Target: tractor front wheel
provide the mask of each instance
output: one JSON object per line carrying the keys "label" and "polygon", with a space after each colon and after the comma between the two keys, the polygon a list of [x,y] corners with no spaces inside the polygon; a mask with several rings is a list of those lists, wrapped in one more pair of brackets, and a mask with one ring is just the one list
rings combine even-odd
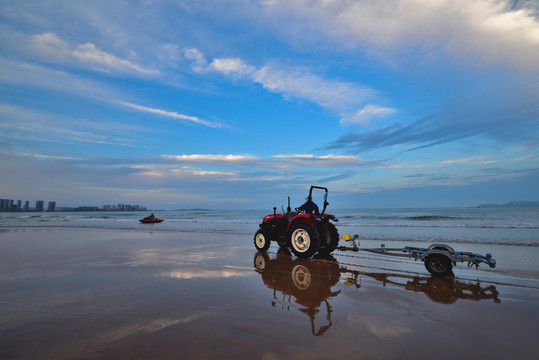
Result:
{"label": "tractor front wheel", "polygon": [[289,233],[289,243],[292,251],[297,257],[304,258],[308,258],[314,255],[318,251],[319,243],[319,235],[315,228],[314,228],[308,224],[302,223],[298,223],[292,227]]}
{"label": "tractor front wheel", "polygon": [[259,229],[256,233],[254,237],[254,243],[257,250],[262,251],[267,251],[270,245],[270,240],[267,235],[265,231],[261,229]]}

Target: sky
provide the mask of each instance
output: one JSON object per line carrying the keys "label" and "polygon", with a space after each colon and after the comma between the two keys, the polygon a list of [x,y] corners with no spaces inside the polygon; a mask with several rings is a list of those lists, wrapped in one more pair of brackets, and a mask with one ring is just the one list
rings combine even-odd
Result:
{"label": "sky", "polygon": [[402,207],[451,207],[539,199],[539,1],[511,0],[257,0],[183,0],[95,1],[61,0],[0,0],[0,198],[56,201],[58,206],[102,206],[106,204],[138,204],[153,209],[269,209],[285,205],[290,195],[293,207],[301,205],[311,184],[328,188],[330,208]]}

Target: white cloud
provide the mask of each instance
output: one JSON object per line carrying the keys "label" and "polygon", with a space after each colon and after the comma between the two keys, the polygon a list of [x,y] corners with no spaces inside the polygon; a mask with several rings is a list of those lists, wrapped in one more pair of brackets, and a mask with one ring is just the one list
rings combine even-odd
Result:
{"label": "white cloud", "polygon": [[119,69],[120,70],[125,68],[134,70],[141,73],[150,74],[154,74],[158,72],[150,69],[146,69],[128,60],[121,59],[113,55],[107,53],[96,48],[94,44],[90,43],[86,43],[78,46],[73,50],[72,54],[77,58],[83,62],[92,63],[103,66],[107,68]]}
{"label": "white cloud", "polygon": [[48,56],[67,56],[71,51],[69,47],[66,42],[60,39],[56,34],[52,33],[43,33],[45,34],[34,35],[32,41],[33,46],[34,45],[35,49]]}
{"label": "white cloud", "polygon": [[[413,46],[420,44],[425,52],[425,47],[441,47],[456,56],[469,61],[486,61],[490,63],[505,63],[511,66],[532,71],[539,71],[539,23],[533,3],[521,2],[513,9],[514,2],[506,0],[396,0],[389,3],[377,0],[350,1],[346,0],[315,0],[307,2],[300,0],[272,0],[264,3],[267,10],[279,19],[287,18],[285,14],[293,14],[297,19],[294,25],[300,24],[310,30],[317,29],[322,36],[328,36],[342,43],[361,45],[367,45],[374,49],[390,53],[396,50],[418,49]],[[297,28],[291,29],[286,24],[277,21],[278,25],[291,32],[297,32]],[[426,53],[418,52],[422,56]]]}
{"label": "white cloud", "polygon": [[243,60],[235,58],[228,59],[214,59],[212,63],[208,66],[211,68],[219,72],[221,72],[227,75],[247,76],[254,72],[255,68],[246,64]]}
{"label": "white cloud", "polygon": [[190,155],[185,154],[181,155],[161,155],[162,158],[183,163],[206,165],[225,165],[236,166],[240,165],[247,166],[252,169],[255,168],[279,168],[284,169],[306,167],[317,167],[321,168],[330,167],[364,166],[372,163],[359,156],[340,155],[332,154],[318,156],[310,154],[279,154],[267,157],[259,157],[247,154],[194,154]]}
{"label": "white cloud", "polygon": [[374,97],[377,91],[354,83],[327,79],[314,74],[303,68],[297,67],[289,69],[272,64],[257,68],[248,64],[240,58],[215,58],[209,65],[202,53],[197,49],[187,49],[184,53],[186,58],[192,61],[192,70],[199,73],[212,72],[217,72],[230,77],[241,77],[262,85],[263,88],[269,91],[281,94],[285,99],[290,100],[298,99],[307,100],[337,114],[342,117],[341,124],[354,123],[367,124],[368,120],[378,117],[385,117],[393,114],[395,110],[374,105],[363,105]]}
{"label": "white cloud", "polygon": [[260,158],[250,155],[224,154],[195,154],[187,155],[162,155],[163,158],[181,161],[184,162],[191,162],[204,163],[208,162],[215,163],[235,163],[249,161],[257,160]]}
{"label": "white cloud", "polygon": [[99,66],[101,70],[116,70],[125,72],[134,71],[141,74],[150,75],[154,75],[159,73],[157,70],[144,67],[126,59],[122,59],[106,52],[98,49],[95,44],[89,43],[82,44],[72,47],[66,42],[52,32],[32,36],[31,44],[38,53],[47,57],[59,60],[68,60],[70,61],[77,60],[82,63],[90,65],[94,67]]}
{"label": "white cloud", "polygon": [[157,177],[178,178],[210,178],[230,180],[239,178],[242,175],[236,171],[203,170],[194,168],[156,165],[134,165],[130,168],[137,170],[139,175],[159,178]]}
{"label": "white cloud", "polygon": [[253,81],[261,84],[264,88],[273,92],[280,93],[286,98],[299,98],[308,100],[321,106],[339,113],[348,111],[369,99],[374,94],[374,90],[348,82],[344,82],[326,79],[311,73],[303,69],[294,69],[290,70],[271,65],[265,66],[253,73]]}
{"label": "white cloud", "polygon": [[203,72],[206,70],[207,62],[204,56],[198,49],[194,48],[189,48],[191,49],[186,49],[184,50],[184,54],[185,58],[192,61],[192,65],[191,66],[194,72]]}
{"label": "white cloud", "polygon": [[395,109],[391,108],[382,107],[368,104],[362,109],[352,114],[346,115],[341,118],[341,125],[347,125],[354,124],[367,125],[372,118],[379,117],[387,117],[393,115],[396,111]]}
{"label": "white cloud", "polygon": [[256,68],[247,64],[246,62],[238,58],[215,58],[209,65],[203,53],[195,48],[184,49],[184,54],[185,58],[191,61],[191,69],[198,73],[210,72],[214,71],[228,76],[241,77],[247,77],[254,72]]}

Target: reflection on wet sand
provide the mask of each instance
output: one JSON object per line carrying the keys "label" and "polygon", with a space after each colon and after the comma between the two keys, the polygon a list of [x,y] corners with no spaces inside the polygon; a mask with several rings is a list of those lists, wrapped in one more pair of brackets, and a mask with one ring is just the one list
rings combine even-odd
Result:
{"label": "reflection on wet sand", "polygon": [[[397,273],[380,273],[360,271],[348,268],[340,264],[331,256],[309,259],[293,258],[288,251],[281,250],[274,256],[264,252],[255,253],[254,262],[255,271],[261,275],[264,284],[273,291],[273,298],[271,303],[273,307],[280,307],[287,310],[296,309],[309,316],[313,335],[318,336],[323,335],[332,325],[331,315],[332,308],[328,299],[338,296],[341,290],[333,291],[332,287],[338,284],[342,275],[346,276],[343,281],[346,286],[355,289],[361,288],[361,278],[365,276],[381,282],[383,286],[393,286],[416,292],[423,292],[432,301],[445,304],[453,304],[459,299],[476,300],[492,299],[495,303],[499,303],[498,292],[494,285],[482,287],[480,281],[470,282],[458,280],[453,277],[434,277],[414,276]],[[317,319],[317,315],[322,311],[326,318],[324,325],[317,324],[321,319]]]}
{"label": "reflection on wet sand", "polygon": [[[309,316],[311,323],[313,335],[321,335],[332,325],[331,318],[331,307],[327,299],[338,295],[340,291],[333,292],[331,288],[339,282],[340,278],[339,264],[335,261],[318,261],[311,259],[294,259],[288,254],[278,253],[275,258],[270,258],[266,252],[258,252],[255,256],[254,263],[256,271],[262,275],[262,280],[267,287],[274,290],[272,306],[277,307],[278,305],[289,310],[293,307],[292,296],[296,304],[302,306],[299,310]],[[328,324],[315,329],[315,323],[316,315],[320,312],[319,308],[324,302]],[[278,299],[277,292],[281,292],[284,298]]]}

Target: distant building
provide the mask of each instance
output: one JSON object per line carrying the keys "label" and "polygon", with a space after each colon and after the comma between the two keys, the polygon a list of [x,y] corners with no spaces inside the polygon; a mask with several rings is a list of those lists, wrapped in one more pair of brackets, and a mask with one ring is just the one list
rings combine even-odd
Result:
{"label": "distant building", "polygon": [[25,201],[25,203],[22,210],[25,211],[29,211],[29,201]]}
{"label": "distant building", "polygon": [[54,212],[56,209],[56,202],[52,201],[48,202],[48,204],[47,211],[50,212]]}
{"label": "distant building", "polygon": [[0,202],[0,211],[12,211],[13,200],[7,199],[1,199]]}
{"label": "distant building", "polygon": [[44,209],[44,201],[40,200],[38,200],[37,202],[36,200],[35,211],[38,212],[42,212]]}

